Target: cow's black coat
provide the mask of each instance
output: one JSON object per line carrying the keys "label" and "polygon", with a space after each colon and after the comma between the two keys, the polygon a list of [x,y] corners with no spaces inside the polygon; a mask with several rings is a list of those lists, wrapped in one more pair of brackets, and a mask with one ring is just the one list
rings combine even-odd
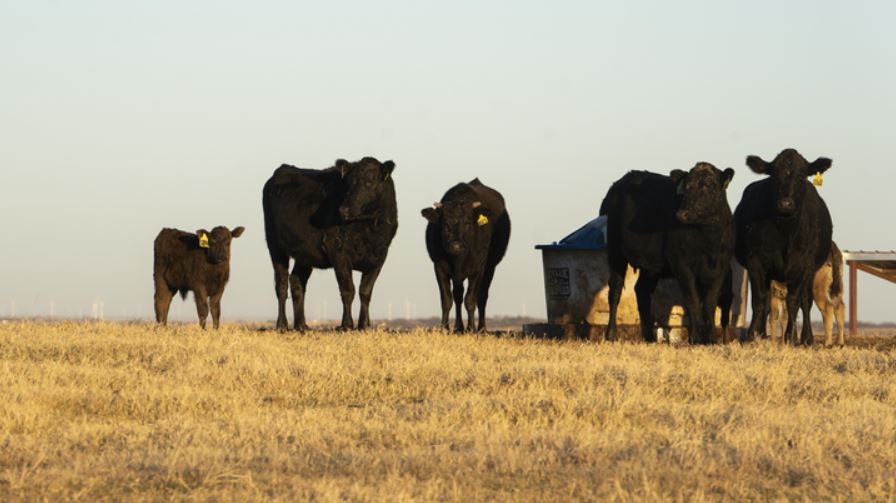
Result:
{"label": "cow's black coat", "polygon": [[[304,311],[305,288],[313,268],[334,268],[343,304],[342,329],[353,328],[351,308],[355,293],[352,270],[363,272],[360,287],[361,308],[358,319],[358,329],[369,326],[369,304],[375,282],[385,261],[390,244],[397,230],[397,212],[394,183],[391,175],[395,165],[392,161],[380,162],[370,156],[356,162],[337,160],[334,167],[322,170],[303,169],[287,165],[280,166],[263,186],[263,202],[266,239],[275,274],[275,288],[278,300],[277,329],[287,329],[285,309],[287,289],[291,290],[294,314],[294,327],[299,331],[307,328]],[[290,257],[294,259],[293,273],[289,273]]]}
{"label": "cow's black coat", "polygon": [[[475,308],[479,311],[478,330],[486,330],[486,306],[490,287],[496,267],[505,254],[509,240],[511,223],[503,197],[499,192],[481,183],[478,178],[468,183],[461,183],[448,190],[439,202],[432,207],[423,209],[421,213],[429,222],[426,229],[426,244],[429,255],[433,262],[442,306],[442,326],[447,329],[452,297],[456,308],[455,331],[463,331],[462,304],[467,308],[467,329],[472,330]],[[468,280],[467,294],[464,298],[464,280]]]}
{"label": "cow's black coat", "polygon": [[[677,169],[669,176],[642,171],[632,171],[613,184],[602,203],[600,213],[608,218],[607,237],[609,269],[609,321],[605,337],[612,341],[616,336],[616,314],[628,264],[640,271],[635,289],[643,339],[650,342],[656,341],[651,310],[651,297],[659,278],[676,277],[679,283],[690,322],[689,337],[692,342],[710,343],[715,309],[720,300],[730,303],[728,298],[720,299],[720,294],[730,273],[730,265],[734,244],[731,212],[724,192],[735,171],[730,168],[722,171],[707,163],[699,163],[687,173]],[[727,316],[723,316],[723,323],[727,324]]]}
{"label": "cow's black coat", "polygon": [[[170,304],[174,294],[178,291],[184,299],[190,290],[194,293],[200,325],[205,328],[210,306],[214,329],[219,327],[220,311],[220,303],[230,273],[230,248],[232,239],[241,236],[245,228],[236,226],[232,231],[222,226],[214,227],[211,232],[201,229],[194,234],[171,228],[162,229],[154,241],[154,280],[155,286],[154,305],[157,322],[166,326]],[[208,237],[207,247],[200,245],[200,239],[203,235]]]}
{"label": "cow's black coat", "polygon": [[746,163],[754,172],[769,176],[747,186],[734,214],[736,234],[736,258],[748,270],[751,285],[753,315],[747,338],[765,337],[769,303],[770,280],[786,283],[788,291],[787,300],[788,320],[784,339],[797,344],[794,322],[798,308],[803,309],[802,344],[811,344],[813,340],[810,319],[813,280],[815,273],[825,261],[832,247],[832,221],[827,206],[807,177],[825,172],[831,165],[831,159],[820,158],[810,163],[794,149],[785,149],[770,163],[756,156],[748,156]]}

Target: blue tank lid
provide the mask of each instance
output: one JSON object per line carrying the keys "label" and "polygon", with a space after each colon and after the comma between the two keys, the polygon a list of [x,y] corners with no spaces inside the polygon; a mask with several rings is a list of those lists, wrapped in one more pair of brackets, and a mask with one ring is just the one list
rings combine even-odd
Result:
{"label": "blue tank lid", "polygon": [[602,215],[588,222],[584,225],[557,242],[550,244],[536,245],[535,248],[542,250],[602,250],[606,248],[606,237],[607,215]]}

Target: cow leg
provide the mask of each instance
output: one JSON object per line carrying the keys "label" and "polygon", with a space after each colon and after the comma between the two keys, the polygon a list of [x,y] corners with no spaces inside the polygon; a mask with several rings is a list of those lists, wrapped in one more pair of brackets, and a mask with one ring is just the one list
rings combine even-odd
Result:
{"label": "cow leg", "polygon": [[475,274],[469,278],[467,291],[465,296],[464,303],[467,313],[467,325],[466,327],[468,331],[473,331],[475,324],[475,312],[478,302],[478,295],[481,283],[482,275],[480,274]]}
{"label": "cow leg", "polygon": [[198,287],[193,289],[197,309],[197,313],[199,318],[199,323],[202,329],[206,329],[206,320],[209,314],[208,293],[204,287]]}
{"label": "cow leg", "polygon": [[[732,276],[733,272],[729,270],[726,274],[723,284],[722,289],[719,293],[717,303],[720,309],[720,318],[722,333],[722,341],[725,345],[730,341],[729,332],[733,303],[734,305],[734,296]],[[714,311],[711,319],[714,321]]]}
{"label": "cow leg", "polygon": [[770,307],[769,322],[770,326],[769,331],[769,336],[773,339],[780,337],[783,339],[784,330],[783,329],[783,322],[787,315],[783,316],[782,310],[784,310],[784,305],[782,300],[772,295],[770,299]]}
{"label": "cow leg", "polygon": [[363,273],[359,287],[359,294],[361,303],[358,324],[358,329],[362,330],[370,327],[369,304],[372,296],[372,292],[375,283],[381,270],[382,266],[373,270]]}
{"label": "cow leg", "polygon": [[278,302],[278,315],[276,325],[277,330],[285,332],[288,328],[285,307],[288,290],[289,266],[289,256],[276,256],[272,251],[271,256],[272,264],[274,269],[275,283],[275,291]]}
{"label": "cow leg", "polygon": [[627,264],[625,260],[613,253],[608,248],[608,258],[610,273],[608,281],[608,296],[609,314],[607,328],[605,335],[605,340],[610,341],[616,340],[617,336],[617,313],[627,269]]}
{"label": "cow leg", "polygon": [[308,280],[313,270],[310,266],[301,265],[295,261],[292,272],[289,277],[289,284],[292,301],[294,316],[294,329],[298,331],[304,331],[308,329],[304,309],[305,293]]}
{"label": "cow leg", "polygon": [[350,330],[354,328],[354,322],[351,313],[351,308],[355,293],[355,288],[352,276],[352,270],[350,266],[344,263],[334,264],[337,281],[340,291],[341,298],[343,306],[343,311],[342,320],[340,328],[344,330]]}
{"label": "cow leg", "polygon": [[653,320],[651,307],[652,295],[659,279],[648,275],[642,270],[635,287],[636,296],[640,320],[642,336],[645,342],[656,342],[656,334],[653,328]]}
{"label": "cow leg", "polygon": [[[714,337],[715,319],[715,313],[718,301],[717,301],[718,296],[705,299],[702,300],[700,308],[701,308],[701,326],[697,327],[701,335],[700,340],[700,344],[711,344],[715,341]],[[723,323],[723,327],[727,327],[727,321]]]}
{"label": "cow leg", "polygon": [[156,321],[163,326],[167,325],[168,314],[171,302],[174,294],[164,281],[156,281],[155,287],[154,302]]}
{"label": "cow leg", "polygon": [[[705,297],[701,300],[702,304],[702,343],[709,344],[715,342],[714,330],[715,326],[715,312],[718,305],[722,304],[722,310],[720,315],[720,319],[723,335],[723,340],[728,340],[724,334],[728,326],[730,317],[731,293],[730,273],[729,272],[727,282],[724,277],[709,288]],[[722,291],[723,287],[727,287],[727,297]]]}
{"label": "cow leg", "polygon": [[774,317],[772,323],[772,337],[780,337],[780,342],[785,342],[786,338],[786,328],[788,317],[787,310],[786,299],[776,299],[772,294],[771,298],[771,302],[773,306],[771,309]]}
{"label": "cow leg", "polygon": [[464,331],[464,325],[462,316],[462,312],[464,303],[464,289],[463,280],[455,278],[452,281],[453,295],[455,307],[455,332],[459,333]]}
{"label": "cow leg", "polygon": [[441,325],[444,330],[449,330],[449,314],[452,303],[451,281],[447,263],[442,262],[436,262],[434,266],[440,297],[442,313],[441,321]]}
{"label": "cow leg", "polygon": [[787,321],[784,333],[785,342],[794,345],[800,344],[796,334],[796,318],[803,303],[802,298],[805,294],[804,289],[802,284],[789,283],[786,301],[786,317]]}
{"label": "cow leg", "polygon": [[802,294],[799,300],[802,311],[803,324],[802,328],[801,341],[802,345],[812,345],[814,342],[814,336],[810,319],[813,299],[812,298],[812,275],[804,285],[802,289]]}
{"label": "cow leg", "polygon": [[757,336],[764,338],[766,337],[766,327],[769,310],[769,295],[770,285],[759,264],[752,261],[748,267],[749,280],[751,287],[753,316],[750,325],[746,338],[749,341],[755,340]]}
{"label": "cow leg", "polygon": [[816,302],[822,315],[825,338],[825,346],[830,348],[833,344],[833,334],[834,312],[834,308],[833,303],[823,298],[821,302]]}
{"label": "cow leg", "polygon": [[[689,320],[688,329],[688,339],[691,344],[705,344],[709,342],[706,337],[704,305],[703,299],[699,296],[696,284],[696,280],[691,273],[684,273],[688,275],[684,277],[679,273],[679,285],[683,295],[683,300]],[[718,295],[715,295],[711,303],[713,312],[718,301]],[[641,301],[639,296],[639,306]]]}
{"label": "cow leg", "polygon": [[834,308],[834,312],[836,316],[838,327],[838,343],[841,347],[845,345],[845,327],[844,323],[845,319],[845,305],[842,300],[842,298],[835,299],[836,307]]}
{"label": "cow leg", "polygon": [[486,331],[486,306],[488,299],[490,287],[494,277],[495,265],[489,265],[487,264],[478,288],[477,310],[478,308],[478,322],[477,331]]}
{"label": "cow leg", "polygon": [[215,294],[210,296],[210,310],[214,329],[217,330],[219,329],[221,308],[220,306],[221,300],[223,296],[223,292],[219,292]]}
{"label": "cow leg", "polygon": [[615,271],[611,271],[608,283],[609,287],[608,292],[608,296],[609,312],[607,329],[605,333],[605,340],[610,341],[616,340],[617,336],[617,315],[618,305],[620,301],[624,280],[624,275],[618,275]]}

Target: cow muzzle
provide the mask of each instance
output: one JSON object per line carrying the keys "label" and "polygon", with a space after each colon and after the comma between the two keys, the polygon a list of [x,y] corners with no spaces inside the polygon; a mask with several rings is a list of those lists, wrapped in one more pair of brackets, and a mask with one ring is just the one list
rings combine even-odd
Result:
{"label": "cow muzzle", "polygon": [[680,223],[688,225],[717,225],[721,219],[717,213],[707,211],[687,210],[678,210],[676,213],[676,218]]}
{"label": "cow muzzle", "polygon": [[463,246],[460,242],[456,242],[456,241],[449,244],[448,250],[449,254],[453,256],[457,256],[461,254],[464,250]]}
{"label": "cow muzzle", "polygon": [[795,205],[793,199],[789,198],[780,198],[777,203],[777,208],[780,213],[785,214],[790,214],[794,211]]}

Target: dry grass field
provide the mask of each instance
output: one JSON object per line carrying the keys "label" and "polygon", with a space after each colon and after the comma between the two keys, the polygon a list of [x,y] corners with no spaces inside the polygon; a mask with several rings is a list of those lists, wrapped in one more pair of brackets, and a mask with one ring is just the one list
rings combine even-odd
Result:
{"label": "dry grass field", "polygon": [[886,339],[846,349],[794,348],[759,342],[745,346],[681,347],[541,341],[495,336],[457,336],[436,331],[286,334],[231,325],[218,332],[204,332],[190,324],[158,329],[149,324],[11,322],[0,325],[0,501],[188,500],[193,501],[372,501],[600,501],[805,500],[896,501],[896,355]]}

